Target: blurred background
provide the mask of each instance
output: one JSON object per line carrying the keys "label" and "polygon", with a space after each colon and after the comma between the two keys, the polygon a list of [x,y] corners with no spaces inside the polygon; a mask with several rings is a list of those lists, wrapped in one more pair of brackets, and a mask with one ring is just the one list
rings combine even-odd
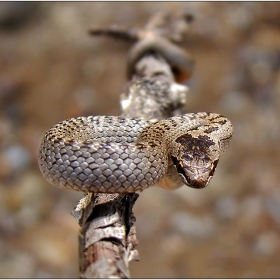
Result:
{"label": "blurred background", "polygon": [[125,88],[125,69],[127,53],[130,47],[128,43],[107,38],[87,36],[87,30],[94,25],[107,26],[113,24],[128,26],[143,26],[152,15],[159,11],[175,12],[182,9],[194,15],[195,19],[184,45],[195,56],[196,64],[194,74],[187,83],[190,89],[185,112],[209,111],[224,114],[233,122],[234,134],[229,148],[220,161],[214,177],[207,188],[199,190],[183,187],[175,191],[166,191],[155,187],[145,190],[140,196],[134,208],[139,244],[140,262],[131,262],[131,277],[136,278],[212,278],[267,278],[280,277],[280,177],[279,173],[280,153],[279,145],[280,133],[280,2],[81,2],[0,2],[0,232],[0,278],[67,278],[79,277],[78,266],[78,235],[79,227],[70,213],[83,194],[78,192],[62,190],[48,184],[41,175],[37,163],[38,150],[44,133],[53,125],[67,118],[85,115],[119,115],[119,95]]}

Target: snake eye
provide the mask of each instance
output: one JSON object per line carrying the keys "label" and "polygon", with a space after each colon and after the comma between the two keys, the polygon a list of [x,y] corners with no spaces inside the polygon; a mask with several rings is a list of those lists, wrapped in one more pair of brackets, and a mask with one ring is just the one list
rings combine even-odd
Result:
{"label": "snake eye", "polygon": [[185,153],[184,158],[186,161],[190,161],[193,160],[193,157],[189,156],[191,155],[186,154]]}

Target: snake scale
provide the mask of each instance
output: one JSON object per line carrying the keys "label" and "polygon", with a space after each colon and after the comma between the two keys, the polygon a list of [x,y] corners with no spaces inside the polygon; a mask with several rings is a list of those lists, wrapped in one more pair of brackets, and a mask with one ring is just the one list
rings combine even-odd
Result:
{"label": "snake scale", "polygon": [[39,154],[39,167],[46,180],[57,187],[86,192],[109,193],[125,193],[141,191],[157,183],[163,188],[174,189],[184,184],[196,188],[202,188],[206,186],[213,175],[221,154],[226,150],[232,135],[232,125],[228,119],[218,114],[201,112],[203,113],[191,113],[153,122],[138,118],[130,118],[106,116],[94,116],[73,118],[61,122],[51,128],[45,135],[42,141]]}

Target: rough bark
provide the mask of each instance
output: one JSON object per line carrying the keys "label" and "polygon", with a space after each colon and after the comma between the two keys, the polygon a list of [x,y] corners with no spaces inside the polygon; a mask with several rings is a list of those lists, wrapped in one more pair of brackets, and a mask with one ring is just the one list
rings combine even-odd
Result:
{"label": "rough bark", "polygon": [[[138,252],[135,248],[138,242],[136,236],[135,217],[132,211],[133,206],[139,195],[135,193],[128,194],[88,194],[81,200],[72,213],[81,227],[79,235],[79,266],[81,278],[130,278],[129,265],[130,260],[139,260]],[[169,63],[157,52],[147,52],[133,65],[135,69],[125,93],[121,94],[121,104],[122,116],[129,117],[143,117],[147,119],[162,119],[178,114],[186,102],[187,87],[176,83],[175,78]],[[188,24],[191,19],[191,15],[179,14],[164,14],[160,13],[153,16],[143,29],[129,29],[119,28],[115,26],[107,28],[95,28],[90,30],[90,35],[107,35],[132,41],[136,44],[143,40],[152,33],[174,42],[180,42],[188,29]]]}

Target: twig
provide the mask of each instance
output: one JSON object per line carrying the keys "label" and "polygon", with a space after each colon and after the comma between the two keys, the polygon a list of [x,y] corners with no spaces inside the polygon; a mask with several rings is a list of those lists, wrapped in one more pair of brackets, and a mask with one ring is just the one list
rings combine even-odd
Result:
{"label": "twig", "polygon": [[[88,194],[81,200],[72,213],[77,220],[81,227],[79,238],[80,274],[81,278],[130,278],[128,265],[129,261],[139,259],[138,253],[135,247],[138,242],[136,238],[135,218],[132,211],[133,206],[139,195],[134,193],[131,194]],[[186,102],[187,87],[176,83],[174,79],[174,72],[162,54],[153,49],[149,52],[146,48],[138,59],[134,61],[133,70],[130,74],[131,80],[126,92],[121,95],[122,116],[129,117],[143,117],[147,119],[162,119],[177,114]],[[100,34],[137,41],[135,47],[148,37],[154,36],[179,42],[186,32],[191,17],[183,14],[173,15],[160,13],[154,16],[142,30],[132,29],[128,30],[116,27],[91,29],[90,34],[95,35]]]}

